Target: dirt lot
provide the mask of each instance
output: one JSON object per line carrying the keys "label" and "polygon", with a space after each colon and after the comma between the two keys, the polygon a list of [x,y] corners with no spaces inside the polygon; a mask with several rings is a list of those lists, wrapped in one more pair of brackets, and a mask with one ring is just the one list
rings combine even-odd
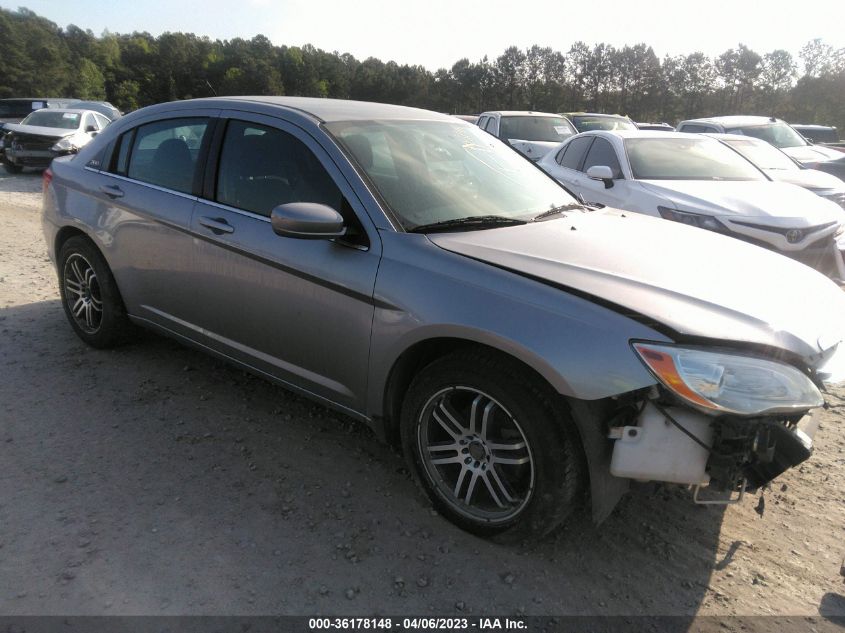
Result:
{"label": "dirt lot", "polygon": [[40,177],[1,175],[0,184],[0,614],[471,614],[588,614],[845,615],[845,585],[839,571],[845,552],[845,390],[830,395],[813,459],[779,479],[766,495],[726,509],[692,505],[689,490],[645,485],[634,491],[599,529],[579,519],[548,540],[527,549],[494,545],[463,533],[432,512],[407,475],[402,460],[361,425],[200,354],[155,336],[113,352],[85,348],[65,322],[39,226]]}

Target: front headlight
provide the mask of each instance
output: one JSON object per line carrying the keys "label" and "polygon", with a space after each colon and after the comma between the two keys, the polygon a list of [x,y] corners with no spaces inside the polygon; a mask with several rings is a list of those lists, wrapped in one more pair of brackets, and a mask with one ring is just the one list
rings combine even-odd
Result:
{"label": "front headlight", "polygon": [[790,365],[750,356],[657,344],[637,342],[633,344],[635,351],[647,367],[667,389],[696,408],[712,415],[725,413],[746,416],[760,415],[767,413],[793,413],[824,405],[824,400],[818,389],[806,375]]}
{"label": "front headlight", "polygon": [[51,151],[62,152],[71,152],[78,151],[79,148],[74,144],[72,137],[66,137],[61,139],[51,147]]}
{"label": "front headlight", "polygon": [[684,211],[680,211],[661,206],[656,207],[662,218],[705,229],[722,233],[726,233],[727,229],[724,225],[712,216]]}

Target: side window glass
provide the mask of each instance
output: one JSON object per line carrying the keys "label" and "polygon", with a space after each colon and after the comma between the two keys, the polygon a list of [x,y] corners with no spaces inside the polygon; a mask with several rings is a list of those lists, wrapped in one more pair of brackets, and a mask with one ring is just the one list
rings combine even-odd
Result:
{"label": "side window glass", "polygon": [[487,123],[486,130],[490,133],[495,136],[497,135],[497,131],[496,127],[497,119],[494,117],[490,117]]}
{"label": "side window glass", "polygon": [[586,172],[587,169],[592,166],[607,166],[611,168],[614,179],[622,178],[622,171],[615,152],[611,144],[606,140],[602,138],[596,138],[593,144],[590,148],[583,166],[582,171]]}
{"label": "side window glass", "polygon": [[701,133],[709,131],[707,127],[701,125],[695,124],[688,124],[684,125],[680,131],[686,133]]}
{"label": "side window glass", "polygon": [[343,197],[333,180],[310,150],[300,140],[285,132],[256,124],[233,120],[228,124],[221,152],[216,189],[216,200],[221,203],[268,217],[272,209],[279,205],[292,202],[312,202],[325,204],[339,211],[343,212]]}
{"label": "side window glass", "polygon": [[[128,177],[185,193],[191,193],[194,177],[196,163],[203,137],[208,127],[208,119],[200,118],[171,119],[143,125],[136,130],[126,173]],[[123,142],[119,151],[123,152]]]}
{"label": "side window glass", "polygon": [[576,138],[569,142],[567,146],[567,150],[564,155],[561,162],[561,166],[574,170],[578,169],[583,158],[593,140],[593,136],[586,136],[584,137]]}

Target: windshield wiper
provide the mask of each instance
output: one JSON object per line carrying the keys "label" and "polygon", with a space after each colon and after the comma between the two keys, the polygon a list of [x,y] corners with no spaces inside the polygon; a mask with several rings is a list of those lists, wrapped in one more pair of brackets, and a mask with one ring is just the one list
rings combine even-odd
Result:
{"label": "windshield wiper", "polygon": [[418,233],[424,233],[446,231],[457,228],[476,229],[494,228],[501,226],[509,226],[526,224],[525,220],[503,216],[491,215],[484,215],[482,216],[471,216],[446,220],[427,224],[419,225],[409,230],[409,232]]}
{"label": "windshield wiper", "polygon": [[552,208],[539,214],[532,219],[531,222],[536,222],[568,211],[577,210],[588,210],[587,204],[575,203],[571,203],[561,206]]}

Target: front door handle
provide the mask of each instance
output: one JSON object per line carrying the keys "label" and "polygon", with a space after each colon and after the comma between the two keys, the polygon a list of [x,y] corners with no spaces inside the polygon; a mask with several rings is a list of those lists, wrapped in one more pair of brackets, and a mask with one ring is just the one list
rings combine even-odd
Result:
{"label": "front door handle", "polygon": [[119,186],[115,185],[104,185],[99,188],[101,192],[113,199],[123,197],[124,193]]}
{"label": "front door handle", "polygon": [[229,224],[225,219],[219,218],[201,217],[199,220],[199,224],[209,229],[217,235],[226,234],[234,233],[234,227]]}

